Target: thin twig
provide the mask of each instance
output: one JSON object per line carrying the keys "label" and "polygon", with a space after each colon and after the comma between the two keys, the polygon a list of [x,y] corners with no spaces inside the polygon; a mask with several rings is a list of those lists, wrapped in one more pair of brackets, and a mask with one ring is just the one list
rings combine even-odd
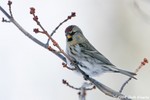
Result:
{"label": "thin twig", "polygon": [[8,3],[10,16],[13,18],[12,10],[11,5],[12,5],[12,1],[9,0]]}
{"label": "thin twig", "polygon": [[[85,100],[86,98],[86,93],[87,91],[95,89],[95,86],[92,85],[94,84],[90,83],[84,82],[81,87],[78,88],[73,86],[74,85],[70,85],[68,81],[67,83],[67,81],[63,79],[62,81],[63,83],[64,84],[71,88],[75,90],[79,90],[78,94],[79,96],[79,100]],[[92,86],[94,87],[90,87],[91,86]]]}
{"label": "thin twig", "polygon": [[[146,59],[145,57],[139,66],[135,71],[135,73],[138,73],[140,69],[144,66],[146,66],[144,65],[148,63],[147,57]],[[130,78],[129,78],[124,82],[119,91],[121,94],[124,88],[128,83],[128,82],[132,80],[131,76]]]}
{"label": "thin twig", "polygon": [[10,23],[11,21],[6,20],[5,18],[2,18],[2,22]]}
{"label": "thin twig", "polygon": [[[31,7],[30,10],[30,14],[34,15],[33,16],[33,19],[42,30],[43,31],[38,31],[40,30],[36,28],[35,30],[34,28],[34,32],[37,33],[41,33],[45,34],[48,38],[47,44],[50,44],[48,43],[50,39],[51,40],[54,46],[55,46],[60,50],[56,52],[58,53],[62,53],[65,57],[71,61],[73,60],[64,52],[64,51],[59,45],[52,37],[52,36],[48,34],[48,33],[41,24],[39,20],[38,21],[38,16],[35,15],[35,8]],[[69,16],[67,16],[69,17],[65,20],[55,28],[55,32],[60,26],[61,25],[68,20],[75,16],[75,13],[73,13]]]}
{"label": "thin twig", "polygon": [[124,88],[128,83],[130,81],[131,81],[132,78],[131,77],[129,78],[124,82],[119,91],[121,94]]}
{"label": "thin twig", "polygon": [[64,68],[66,68],[70,70],[76,70],[76,68],[72,68],[67,66],[67,64],[63,62],[62,64]]}
{"label": "thin twig", "polygon": [[77,16],[76,15],[75,11],[74,13],[73,11],[70,16],[66,17],[68,18],[66,19],[59,24],[53,31],[51,34],[52,37],[53,35],[56,31],[62,24],[66,22],[73,17]]}
{"label": "thin twig", "polygon": [[[43,47],[48,50],[49,50],[47,45],[42,42],[34,37],[21,26],[17,21],[13,18],[0,6],[0,10],[5,14],[3,15],[7,15],[6,16],[10,21],[11,22],[25,35],[33,41],[39,45]],[[53,53],[65,62],[66,62],[66,58],[62,55],[59,53],[52,51],[51,52]]]}
{"label": "thin twig", "polygon": [[66,80],[63,79],[62,82],[64,84],[71,88],[76,90],[80,90],[80,88],[74,87],[74,86],[69,84]]}

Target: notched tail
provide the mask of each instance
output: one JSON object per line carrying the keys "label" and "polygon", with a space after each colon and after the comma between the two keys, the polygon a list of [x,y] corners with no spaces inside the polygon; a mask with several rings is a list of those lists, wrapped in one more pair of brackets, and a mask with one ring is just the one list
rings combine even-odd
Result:
{"label": "notched tail", "polygon": [[132,78],[136,79],[138,78],[133,77],[137,74],[136,73],[123,70],[119,69],[119,73],[126,75]]}

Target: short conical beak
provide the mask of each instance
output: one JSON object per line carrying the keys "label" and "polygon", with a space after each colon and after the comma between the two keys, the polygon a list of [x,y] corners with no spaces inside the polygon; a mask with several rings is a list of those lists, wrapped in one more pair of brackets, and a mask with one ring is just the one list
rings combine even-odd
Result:
{"label": "short conical beak", "polygon": [[69,33],[66,37],[68,42],[72,41],[72,37]]}
{"label": "short conical beak", "polygon": [[67,37],[67,39],[73,38],[72,37],[72,36],[68,34],[66,37]]}

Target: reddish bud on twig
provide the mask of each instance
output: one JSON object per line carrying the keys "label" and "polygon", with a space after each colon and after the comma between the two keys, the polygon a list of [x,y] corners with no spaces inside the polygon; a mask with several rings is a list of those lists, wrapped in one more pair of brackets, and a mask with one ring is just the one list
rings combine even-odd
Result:
{"label": "reddish bud on twig", "polygon": [[52,51],[53,50],[51,46],[48,46],[48,50]]}
{"label": "reddish bud on twig", "polygon": [[36,28],[32,30],[36,33],[39,33],[39,29],[37,28]]}
{"label": "reddish bud on twig", "polygon": [[38,16],[34,16],[33,19],[33,20],[37,22],[38,20]]}
{"label": "reddish bud on twig", "polygon": [[59,44],[55,41],[53,41],[53,45],[56,46]]}
{"label": "reddish bud on twig", "polygon": [[67,84],[67,81],[63,79],[62,82],[63,84]]}
{"label": "reddish bud on twig", "polygon": [[9,0],[7,4],[10,6],[12,3],[13,2]]}
{"label": "reddish bud on twig", "polygon": [[141,62],[141,65],[145,65],[145,62]]}
{"label": "reddish bud on twig", "polygon": [[141,68],[145,66],[148,62],[147,58],[144,58],[142,62],[141,63],[141,64],[135,71],[136,74]]}
{"label": "reddish bud on twig", "polygon": [[74,13],[73,11],[71,14],[72,17],[75,17],[76,15],[75,11]]}
{"label": "reddish bud on twig", "polygon": [[66,63],[63,62],[62,64],[64,68],[66,68],[70,70],[76,70],[76,68],[72,68],[68,67]]}
{"label": "reddish bud on twig", "polygon": [[146,65],[144,64],[148,63],[147,57],[146,59],[145,57],[141,63],[141,65]]}
{"label": "reddish bud on twig", "polygon": [[66,65],[64,62],[62,63],[63,67],[67,67],[67,63]]}
{"label": "reddish bud on twig", "polygon": [[68,19],[72,19],[71,18],[76,16],[76,13],[74,12],[73,11],[69,17],[68,15]]}
{"label": "reddish bud on twig", "polygon": [[148,63],[148,59],[146,58],[144,58],[144,62],[147,63]]}
{"label": "reddish bud on twig", "polygon": [[93,86],[93,89],[96,89],[96,86]]}
{"label": "reddish bud on twig", "polygon": [[36,8],[32,7],[30,9],[30,14],[35,14],[35,9]]}
{"label": "reddish bud on twig", "polygon": [[69,82],[67,82],[67,81],[63,79],[62,82],[64,84],[73,89],[77,90],[81,90],[81,88],[77,88],[69,84]]}

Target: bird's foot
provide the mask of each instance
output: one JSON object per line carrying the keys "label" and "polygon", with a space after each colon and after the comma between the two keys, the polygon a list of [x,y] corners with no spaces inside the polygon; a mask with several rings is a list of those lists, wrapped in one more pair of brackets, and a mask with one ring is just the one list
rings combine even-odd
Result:
{"label": "bird's foot", "polygon": [[83,76],[84,80],[88,80],[89,78],[89,74],[88,76],[87,74]]}
{"label": "bird's foot", "polygon": [[71,60],[73,61],[69,64],[72,65],[76,65],[80,63],[75,60]]}

